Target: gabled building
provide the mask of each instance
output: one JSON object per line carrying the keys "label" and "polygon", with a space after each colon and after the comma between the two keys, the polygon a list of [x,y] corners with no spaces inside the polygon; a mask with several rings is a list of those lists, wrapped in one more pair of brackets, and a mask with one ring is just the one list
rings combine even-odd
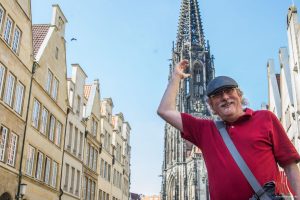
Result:
{"label": "gabled building", "polygon": [[124,121],[124,117],[122,113],[114,115],[112,114],[113,106],[113,102],[111,98],[106,98],[101,101],[101,132],[102,150],[100,156],[100,164],[99,189],[99,199],[125,200],[129,199],[130,193],[129,194],[130,182],[130,159],[131,153],[130,138],[130,134],[131,128],[128,122]]}
{"label": "gabled building", "polygon": [[86,118],[87,127],[85,133],[84,155],[83,172],[83,180],[82,184],[83,190],[83,199],[93,200],[97,199],[98,184],[99,168],[99,153],[101,149],[100,136],[100,112],[101,108],[100,99],[100,85],[98,80],[95,80],[93,84],[89,85],[85,85],[85,91],[86,105],[84,117]]}
{"label": "gabled building", "polygon": [[82,186],[83,164],[84,152],[83,150],[85,142],[85,137],[87,118],[85,118],[85,113],[86,105],[84,93],[85,84],[87,76],[79,64],[72,64],[72,76],[68,80],[68,89],[69,111],[67,119],[67,125],[65,141],[64,149],[63,164],[63,168],[61,188],[64,192],[60,199],[81,199],[82,193]]}
{"label": "gabled building", "polygon": [[295,146],[299,153],[300,151],[300,133],[299,135],[300,128],[300,73],[299,63],[300,59],[300,50],[299,46],[300,36],[300,25],[298,22],[297,10],[295,6],[291,6],[288,11],[287,22],[288,48],[283,47],[279,49],[279,56],[280,74],[276,74],[275,69],[274,62],[271,58],[268,62],[267,66],[268,70],[269,100],[269,108],[280,120],[283,126],[287,133],[289,138]]}
{"label": "gabled building", "polygon": [[0,114],[0,199],[14,199],[17,194],[20,194],[20,187],[23,182],[22,175],[24,172],[25,163],[21,156],[23,152],[24,137],[26,130],[26,125],[28,106],[29,95],[31,86],[31,79],[33,71],[33,60],[32,53],[33,49],[32,45],[31,16],[30,1],[25,1],[17,0],[13,1],[7,0],[1,0],[0,5]]}
{"label": "gabled building", "polygon": [[[178,26],[177,39],[172,50],[172,61],[170,65],[169,80],[175,66],[179,61],[185,59],[189,60],[189,68],[185,71],[192,76],[181,81],[178,95],[176,101],[176,109],[181,112],[185,112],[203,118],[211,118],[209,110],[205,102],[205,95],[207,83],[214,77],[214,70],[213,57],[210,53],[210,45],[205,41],[201,18],[197,0],[181,0],[180,16]],[[209,198],[208,191],[207,173],[201,151],[195,146],[181,138],[179,131],[169,124],[165,124],[164,153],[164,158],[162,170],[162,200],[171,200],[175,199],[179,200],[194,199],[196,200]]]}
{"label": "gabled building", "polygon": [[53,5],[53,12],[51,24],[33,25],[32,29],[33,33],[33,45],[34,49],[33,54],[36,68],[33,78],[31,95],[29,107],[29,112],[24,153],[24,162],[23,166],[24,173],[23,180],[27,185],[26,197],[29,199],[40,199],[57,200],[60,195],[60,189],[59,185],[61,176],[62,159],[65,127],[68,106],[67,85],[66,75],[67,73],[66,60],[65,35],[65,28],[67,21],[63,13],[58,5]]}

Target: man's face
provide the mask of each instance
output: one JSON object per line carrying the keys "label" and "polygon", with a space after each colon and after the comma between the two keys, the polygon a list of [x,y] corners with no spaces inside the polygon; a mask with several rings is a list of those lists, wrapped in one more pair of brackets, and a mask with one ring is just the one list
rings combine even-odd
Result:
{"label": "man's face", "polygon": [[208,102],[212,109],[221,119],[229,122],[233,122],[237,120],[241,115],[243,115],[242,101],[242,97],[241,92],[236,88],[231,88],[233,87],[229,88],[225,88],[218,92],[210,96]]}

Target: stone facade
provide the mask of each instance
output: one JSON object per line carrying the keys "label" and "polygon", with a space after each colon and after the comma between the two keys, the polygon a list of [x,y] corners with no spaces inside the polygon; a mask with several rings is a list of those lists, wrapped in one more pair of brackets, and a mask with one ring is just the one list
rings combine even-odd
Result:
{"label": "stone facade", "polygon": [[299,133],[300,127],[300,81],[299,66],[300,50],[299,46],[300,38],[300,25],[298,22],[297,10],[295,6],[291,6],[288,11],[287,20],[287,28],[288,44],[288,48],[283,47],[279,49],[280,74],[276,74],[275,69],[275,64],[273,59],[269,59],[267,66],[268,71],[269,99],[269,110],[275,113],[275,114],[280,120],[283,126],[287,133],[289,138],[295,146],[299,153],[300,151],[300,137]]}
{"label": "stone facade", "polygon": [[32,40],[31,23],[30,2],[26,1],[16,1],[4,0],[0,2],[0,114],[0,199],[4,198],[9,199],[14,199],[18,191],[20,173],[21,155],[23,147],[23,141],[25,132],[27,108],[29,95],[33,62],[32,53]]}
{"label": "stone facade", "polygon": [[[85,83],[87,76],[79,64],[72,64],[72,77],[67,80],[66,49],[66,42],[65,35],[67,20],[63,13],[58,5],[53,5],[52,20],[50,24],[44,24],[32,25],[31,16],[31,2],[27,0],[18,0],[14,1],[4,0],[0,2],[0,134],[0,199],[25,199],[30,200],[41,199],[54,200],[85,199],[90,200],[103,199],[105,190],[105,197],[115,200],[129,199],[130,171],[130,124],[125,121],[122,113],[112,115],[112,99],[106,99],[101,101],[99,80],[95,80],[91,85]],[[20,193],[21,184],[27,184],[25,197]],[[110,139],[105,139],[105,130],[110,134]]]}

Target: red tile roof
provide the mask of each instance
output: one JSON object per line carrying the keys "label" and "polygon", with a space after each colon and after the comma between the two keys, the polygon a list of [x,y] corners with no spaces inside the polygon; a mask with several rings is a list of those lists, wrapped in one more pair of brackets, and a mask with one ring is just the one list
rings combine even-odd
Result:
{"label": "red tile roof", "polygon": [[84,88],[84,97],[88,99],[88,97],[89,97],[92,85],[85,85]]}
{"label": "red tile roof", "polygon": [[32,26],[33,38],[33,42],[34,56],[35,58],[37,54],[49,30],[50,26],[51,25],[45,24],[42,24],[38,25],[34,25]]}

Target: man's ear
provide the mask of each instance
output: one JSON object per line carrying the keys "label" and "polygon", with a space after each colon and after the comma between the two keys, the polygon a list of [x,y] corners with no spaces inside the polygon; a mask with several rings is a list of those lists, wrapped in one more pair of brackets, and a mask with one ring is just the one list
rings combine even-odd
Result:
{"label": "man's ear", "polygon": [[207,101],[207,103],[208,103],[210,107],[210,111],[211,110],[213,115],[216,115],[217,114],[214,109],[212,105],[212,101],[209,97]]}

